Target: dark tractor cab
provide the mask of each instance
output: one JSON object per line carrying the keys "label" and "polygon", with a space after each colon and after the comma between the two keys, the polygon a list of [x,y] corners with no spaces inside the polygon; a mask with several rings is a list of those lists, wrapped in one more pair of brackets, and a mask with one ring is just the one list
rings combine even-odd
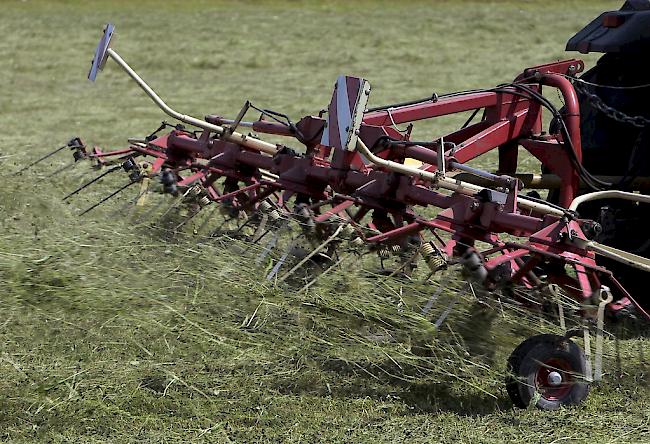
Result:
{"label": "dark tractor cab", "polygon": [[[603,188],[650,193],[650,92],[650,76],[646,63],[650,50],[650,0],[628,0],[619,11],[604,12],[568,41],[566,50],[584,53],[596,52],[604,53],[595,66],[573,82],[580,104],[583,163],[587,171],[606,182]],[[580,216],[596,220],[604,229],[595,239],[599,242],[650,258],[650,205],[618,200],[599,200],[580,207]],[[645,273],[602,258],[602,264],[613,271],[642,305],[649,307]],[[582,192],[596,191],[585,188]]]}

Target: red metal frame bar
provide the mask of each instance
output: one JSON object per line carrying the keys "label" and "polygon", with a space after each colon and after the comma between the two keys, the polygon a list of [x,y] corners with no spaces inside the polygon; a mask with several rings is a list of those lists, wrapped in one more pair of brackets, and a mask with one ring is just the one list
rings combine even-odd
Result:
{"label": "red metal frame bar", "polygon": [[[302,140],[307,148],[305,156],[283,146],[274,157],[213,136],[206,130],[198,137],[191,133],[175,130],[152,141],[145,147],[134,145],[131,151],[155,158],[152,170],[170,169],[179,177],[178,186],[188,186],[198,181],[206,187],[211,201],[220,202],[248,193],[250,200],[241,204],[252,208],[278,190],[277,207],[289,212],[288,201],[295,196],[309,202],[331,201],[332,208],[314,216],[315,222],[321,223],[356,206],[360,209],[350,220],[358,225],[371,210],[374,214],[366,227],[376,230],[382,224],[383,231],[364,239],[368,243],[398,243],[423,230],[442,230],[452,234],[452,239],[443,243],[443,250],[450,255],[458,255],[479,240],[493,246],[482,255],[488,275],[506,263],[512,268],[511,281],[530,287],[540,282],[531,271],[540,260],[553,261],[575,269],[578,278],[569,277],[565,271],[548,277],[571,291],[581,300],[590,299],[602,276],[612,276],[608,271],[596,265],[594,254],[564,242],[567,235],[584,237],[581,220],[567,220],[555,215],[521,214],[517,207],[517,186],[508,190],[506,202],[494,202],[475,196],[441,193],[431,181],[409,177],[369,163],[359,153],[318,143],[319,135],[325,128],[325,119],[308,115],[296,124],[302,134],[310,134],[309,140]],[[578,100],[571,83],[564,75],[582,71],[582,61],[570,60],[526,69],[516,80],[541,93],[543,86],[557,89],[563,96],[566,111],[563,116],[570,142],[561,134],[542,135],[542,105],[512,86],[504,86],[485,91],[454,94],[418,103],[364,113],[358,136],[368,147],[377,148],[380,157],[398,162],[409,156],[426,163],[421,168],[426,172],[436,171],[439,158],[434,143],[413,146],[402,143],[409,136],[400,134],[393,126],[461,112],[484,110],[481,121],[444,136],[445,140],[454,142],[456,149],[445,151],[446,161],[464,164],[494,149],[499,149],[499,174],[515,174],[517,161],[517,146],[522,146],[561,178],[562,190],[560,204],[567,207],[578,192],[579,178],[575,163],[581,163],[580,118]],[[295,137],[295,133],[282,124],[264,121],[252,123],[258,132]],[[434,206],[442,210],[434,219],[423,218],[410,211],[413,206]],[[527,238],[524,244],[500,241],[499,232]],[[222,177],[227,179],[222,193],[215,188],[216,180]],[[393,219],[384,224],[378,214],[390,215]],[[396,142],[387,147],[382,145],[387,137]],[[265,175],[278,178],[267,180],[260,179]]]}

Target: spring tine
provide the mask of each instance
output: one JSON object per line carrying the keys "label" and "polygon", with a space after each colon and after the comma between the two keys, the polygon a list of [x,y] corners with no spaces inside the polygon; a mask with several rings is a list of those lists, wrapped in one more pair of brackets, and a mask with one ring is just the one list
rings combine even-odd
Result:
{"label": "spring tine", "polygon": [[191,214],[187,217],[179,224],[174,228],[174,231],[176,231],[183,227],[184,225],[195,217],[200,212],[201,208],[198,208]]}
{"label": "spring tine", "polygon": [[[388,275],[383,278],[382,281],[384,281],[391,278],[399,273],[402,273],[409,265],[413,263],[413,262],[417,257],[419,253],[417,251],[412,255],[405,261],[401,263],[399,267],[394,270]],[[409,275],[405,275],[406,279],[412,280],[410,276]]]}
{"label": "spring tine", "polygon": [[[614,336],[615,358],[615,372],[614,374],[617,379],[622,376],[622,365],[620,349],[620,337],[622,332],[622,328],[620,322],[617,326],[617,331]],[[641,347],[641,354],[643,351],[643,347]]]}
{"label": "spring tine", "polygon": [[593,382],[592,364],[591,353],[591,345],[589,328],[587,325],[583,325],[583,338],[584,342],[585,364],[585,377],[587,382]]}
{"label": "spring tine", "polygon": [[342,223],[333,234],[310,253],[301,260],[290,270],[286,274],[280,278],[278,282],[282,282],[285,280],[305,263],[324,248],[338,236],[343,227]]}
{"label": "spring tine", "polygon": [[69,144],[66,144],[45,155],[28,165],[24,167],[15,173],[16,174],[20,174],[28,169],[45,160],[57,153],[70,146]]}
{"label": "spring tine", "polygon": [[436,292],[431,296],[421,311],[422,314],[425,315],[430,311],[433,306],[435,302],[440,296],[445,288],[447,283],[449,280],[449,276],[445,275],[441,280],[438,287]]}
{"label": "spring tine", "polygon": [[148,176],[144,176],[141,183],[140,191],[134,202],[135,206],[145,206],[147,201],[147,197],[150,190],[152,179]]}
{"label": "spring tine", "polygon": [[597,318],[596,341],[595,348],[594,371],[593,381],[598,382],[602,380],[602,366],[603,344],[604,319],[606,306],[613,301],[613,297],[609,288],[605,286],[601,286],[600,293],[600,302],[597,311]]}
{"label": "spring tine", "polygon": [[136,218],[135,223],[138,224],[143,223],[145,219],[155,213],[155,211],[159,209],[165,205],[166,201],[166,200],[162,199],[158,204],[152,205],[149,209],[142,213]]}
{"label": "spring tine", "polygon": [[249,216],[244,213],[245,220],[232,232],[232,236],[240,232],[247,226],[253,222],[254,218],[253,216]]}
{"label": "spring tine", "polygon": [[214,207],[210,212],[204,219],[200,226],[197,229],[197,233],[200,233],[202,230],[210,221],[215,212],[218,210],[218,206],[214,204]]}
{"label": "spring tine", "polygon": [[179,207],[183,200],[184,195],[180,197],[177,197],[172,203],[163,213],[159,218],[159,219],[163,219],[174,209]]}
{"label": "spring tine", "polygon": [[185,193],[180,196],[178,196],[165,212],[158,218],[163,220],[168,213],[179,206],[190,191],[190,189],[188,189]]}
{"label": "spring tine", "polygon": [[146,190],[136,195],[136,197],[126,202],[116,210],[110,213],[110,216],[114,216],[120,214],[130,206],[135,205],[139,198],[143,196],[147,191],[148,190]]}
{"label": "spring tine", "polygon": [[269,231],[265,229],[269,218],[268,214],[263,214],[260,223],[256,229],[252,237],[252,242],[255,243],[259,240]]}
{"label": "spring tine", "polygon": [[95,204],[85,210],[81,213],[80,212],[80,216],[84,215],[116,195],[127,188],[135,183],[137,183],[137,181],[130,181],[125,185],[115,191]]}
{"label": "spring tine", "polygon": [[[641,363],[643,369],[645,369],[646,365],[646,360],[644,352],[644,347],[640,340],[639,343],[639,351],[640,365]],[[640,328],[638,324],[637,327],[640,331]]]}
{"label": "spring tine", "polygon": [[146,206],[147,201],[147,197],[151,192],[151,177],[146,175],[142,176],[141,185],[139,192],[134,199],[130,200],[125,204],[117,211],[114,214],[122,213],[125,209],[129,208],[128,217],[130,217],[136,207],[142,207]]}
{"label": "spring tine", "polygon": [[294,246],[294,242],[292,242],[272,269],[266,277],[268,281],[272,280],[278,273],[280,269],[285,262],[287,258]]}
{"label": "spring tine", "polygon": [[[458,298],[453,298],[446,308],[443,312],[435,322],[434,325],[436,329],[439,329],[440,327],[444,322],[447,318],[458,301]],[[466,292],[471,290],[473,293],[473,289],[470,282],[468,285]]]}
{"label": "spring tine", "polygon": [[74,195],[75,195],[81,191],[94,183],[95,183],[107,175],[120,169],[121,169],[121,165],[119,165],[109,169],[103,173],[84,184],[79,187],[64,197],[61,201],[65,201]]}
{"label": "spring tine", "polygon": [[458,299],[453,299],[449,304],[447,307],[437,320],[435,321],[434,325],[438,330],[451,312],[453,308],[458,301]]}
{"label": "spring tine", "polygon": [[272,231],[272,228],[268,228],[258,237],[253,239],[252,243],[255,244],[262,240],[266,235]]}
{"label": "spring tine", "polygon": [[239,216],[234,216],[236,217],[230,217],[224,218],[223,222],[216,228],[215,228],[211,234],[211,237],[215,237],[219,236],[221,232],[223,227],[230,222],[238,217]]}
{"label": "spring tine", "polygon": [[[273,231],[273,236],[267,243],[263,250],[260,254],[256,259],[256,265],[260,265],[266,256],[270,254],[272,250],[276,247],[280,236],[284,231],[291,232],[291,228],[288,224],[288,221],[284,221],[274,232],[271,227],[257,240],[259,241],[263,237],[269,232]],[[291,243],[292,245],[295,239],[292,239]]]}
{"label": "spring tine", "polygon": [[312,285],[316,283],[318,279],[329,272],[350,257],[353,256],[353,252],[348,252],[345,254],[341,255],[339,259],[334,263],[322,272],[320,273],[304,286],[300,290],[301,292],[309,289]]}
{"label": "spring tine", "polygon": [[280,230],[276,230],[273,234],[272,238],[268,241],[262,252],[258,256],[255,261],[256,265],[260,265],[265,258],[275,247],[277,243],[279,236]]}

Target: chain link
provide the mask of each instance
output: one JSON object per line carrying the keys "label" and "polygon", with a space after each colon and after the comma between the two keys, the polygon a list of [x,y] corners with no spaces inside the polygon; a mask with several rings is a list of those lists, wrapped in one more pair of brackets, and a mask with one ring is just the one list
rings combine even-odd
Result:
{"label": "chain link", "polygon": [[644,128],[650,124],[650,119],[646,118],[643,116],[630,116],[608,105],[597,95],[589,91],[581,84],[577,82],[574,82],[574,88],[586,96],[593,107],[600,111],[610,118],[619,122],[629,124],[638,128]]}

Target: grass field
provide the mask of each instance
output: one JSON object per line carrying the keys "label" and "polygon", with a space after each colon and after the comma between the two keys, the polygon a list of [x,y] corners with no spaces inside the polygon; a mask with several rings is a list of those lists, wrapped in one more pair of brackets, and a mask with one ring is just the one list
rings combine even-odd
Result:
{"label": "grass field", "polygon": [[[607,339],[606,379],[581,407],[552,412],[513,409],[502,385],[506,356],[527,334],[550,327],[511,312],[471,313],[471,305],[460,303],[439,333],[418,310],[432,287],[369,277],[353,266],[323,279],[308,293],[272,286],[252,263],[255,252],[229,241],[200,242],[191,236],[169,238],[117,216],[121,201],[112,202],[81,218],[78,212],[125,181],[124,177],[108,179],[68,205],[59,199],[94,173],[86,165],[51,178],[45,176],[71,160],[60,156],[17,177],[19,167],[77,135],[104,148],[123,148],[127,137],[147,135],[164,116],[110,60],[96,85],[84,80],[103,24],[112,20],[118,29],[114,47],[175,108],[191,115],[234,115],[246,99],[297,118],[327,106],[335,77],[342,73],[366,77],[373,83],[372,105],[491,85],[512,80],[524,67],[568,57],[563,51],[566,40],[600,12],[621,6],[615,1],[255,2],[215,2],[194,0],[169,2],[4,1],[0,6],[0,143],[2,231],[0,249],[0,440],[11,442],[515,442],[545,443],[650,442],[650,407],[646,357],[649,341],[628,333],[619,343],[621,363],[613,359],[615,342]],[[447,118],[440,127],[425,127],[427,137],[460,122]],[[454,298],[454,288],[449,288],[443,298]]]}

